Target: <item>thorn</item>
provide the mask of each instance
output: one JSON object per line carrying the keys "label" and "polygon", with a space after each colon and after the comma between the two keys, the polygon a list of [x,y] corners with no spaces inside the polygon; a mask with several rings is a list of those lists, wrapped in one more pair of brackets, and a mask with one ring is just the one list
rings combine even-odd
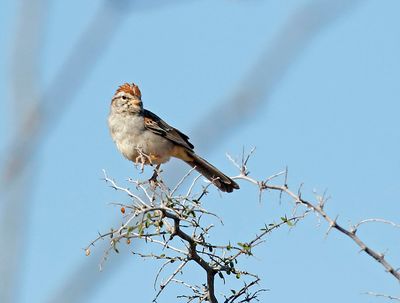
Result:
{"label": "thorn", "polygon": [[366,251],[367,247],[365,245],[360,249],[359,253],[364,252],[362,251]]}
{"label": "thorn", "polygon": [[332,223],[333,226],[331,227],[336,227],[337,225],[337,223],[338,215],[337,215]]}
{"label": "thorn", "polygon": [[337,222],[336,224],[338,216],[336,216],[335,220],[331,222],[325,236],[325,240],[326,239],[331,230],[337,226]]}

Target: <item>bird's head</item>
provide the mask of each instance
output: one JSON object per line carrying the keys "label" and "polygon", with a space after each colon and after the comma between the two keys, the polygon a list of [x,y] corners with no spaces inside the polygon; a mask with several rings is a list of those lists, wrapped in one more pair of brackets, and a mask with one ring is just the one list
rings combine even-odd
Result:
{"label": "bird's head", "polygon": [[119,86],[114,95],[112,99],[111,106],[111,110],[122,113],[123,112],[138,113],[143,110],[143,104],[141,100],[141,93],[138,86],[134,84],[126,83],[120,86]]}

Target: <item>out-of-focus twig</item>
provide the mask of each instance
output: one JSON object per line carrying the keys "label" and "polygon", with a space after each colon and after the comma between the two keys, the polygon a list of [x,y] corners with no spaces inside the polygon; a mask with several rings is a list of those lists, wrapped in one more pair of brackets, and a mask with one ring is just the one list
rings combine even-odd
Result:
{"label": "out-of-focus twig", "polygon": [[39,55],[41,52],[43,44],[44,28],[48,10],[49,1],[45,0],[32,0],[28,1],[21,1],[20,6],[20,12],[17,21],[12,50],[10,71],[11,77],[11,84],[10,82],[12,96],[11,96],[13,111],[13,120],[18,124],[24,116],[31,103],[35,102],[39,92],[39,83],[38,83],[40,71],[39,66]]}
{"label": "out-of-focus twig", "polygon": [[[10,109],[14,110],[10,120],[16,127],[9,127],[9,132],[21,126],[21,122],[27,115],[28,110],[37,100],[38,93],[39,57],[42,47],[42,39],[44,35],[44,28],[47,12],[48,0],[31,0],[29,1],[20,1],[19,14],[16,20],[16,33],[11,44],[13,46],[10,65],[10,72],[11,104]],[[25,183],[28,179],[29,173],[20,176],[14,184],[16,186],[7,189],[7,193],[2,193],[0,201],[5,201],[7,202],[0,206],[0,237],[7,248],[0,251],[0,274],[1,278],[0,289],[0,302],[4,303],[17,301],[16,281],[20,278],[21,266],[20,256],[23,255],[22,242],[23,226],[27,219],[26,213],[26,209],[21,206],[25,198],[26,188]],[[18,138],[16,135],[15,139],[17,142]],[[31,179],[30,184],[34,183]]]}
{"label": "out-of-focus twig", "polygon": [[[325,0],[315,0],[298,9],[288,19],[281,30],[276,33],[275,37],[256,62],[246,77],[237,84],[227,99],[220,102],[215,102],[216,106],[195,126],[192,136],[198,141],[197,147],[204,151],[209,150],[220,142],[223,137],[235,131],[242,126],[249,119],[255,116],[268,101],[269,97],[274,93],[283,77],[290,69],[291,65],[302,54],[304,49],[311,44],[312,40],[316,38],[318,34],[354,8],[362,1],[356,0],[339,0],[335,1]],[[204,121],[214,121],[211,123],[204,123]]]}
{"label": "out-of-focus twig", "polygon": [[98,58],[104,52],[122,20],[121,15],[126,10],[112,4],[120,1],[104,1],[97,13],[88,27],[82,34],[75,47],[45,92],[40,92],[34,82],[39,71],[35,69],[38,60],[37,54],[34,50],[39,48],[41,32],[43,29],[40,24],[48,1],[35,0],[21,2],[21,16],[14,48],[17,53],[13,56],[22,55],[15,58],[16,63],[12,65],[14,75],[12,84],[15,108],[21,111],[15,132],[11,138],[11,142],[0,171],[0,190],[1,198],[0,235],[3,243],[7,243],[7,249],[3,249],[0,253],[0,271],[2,279],[0,286],[0,299],[2,303],[13,302],[16,294],[16,278],[18,277],[20,260],[23,251],[21,244],[24,238],[20,234],[22,222],[29,221],[30,205],[23,193],[34,181],[26,182],[33,159],[40,145],[62,115],[66,108],[85,81],[89,72],[93,69]]}
{"label": "out-of-focus twig", "polygon": [[[123,19],[120,15],[126,11],[121,8],[115,8],[110,1],[106,1],[101,6],[91,22],[78,40],[75,47],[69,55],[49,86],[39,97],[37,101],[30,107],[14,137],[14,139],[7,154],[8,157],[5,162],[5,166],[0,177],[0,189],[7,189],[13,184],[29,165],[31,161],[34,157],[40,144],[51,131],[64,112],[66,107],[71,104],[73,99],[85,82],[88,75],[94,67],[99,57],[104,53],[117,30]],[[48,127],[51,123],[52,127]]]}

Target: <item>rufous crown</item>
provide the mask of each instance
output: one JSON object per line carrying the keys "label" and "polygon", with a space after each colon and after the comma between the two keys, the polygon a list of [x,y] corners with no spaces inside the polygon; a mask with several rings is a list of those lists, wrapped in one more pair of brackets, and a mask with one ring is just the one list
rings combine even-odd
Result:
{"label": "rufous crown", "polygon": [[117,89],[116,93],[123,92],[128,93],[141,99],[141,92],[138,86],[133,83],[132,84],[126,83],[124,83]]}

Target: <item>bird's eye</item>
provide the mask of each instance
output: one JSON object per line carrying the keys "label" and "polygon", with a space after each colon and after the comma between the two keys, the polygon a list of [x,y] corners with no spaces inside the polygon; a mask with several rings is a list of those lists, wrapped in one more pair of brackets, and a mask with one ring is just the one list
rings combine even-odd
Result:
{"label": "bird's eye", "polygon": [[125,100],[128,98],[126,96],[122,96],[122,99]]}

